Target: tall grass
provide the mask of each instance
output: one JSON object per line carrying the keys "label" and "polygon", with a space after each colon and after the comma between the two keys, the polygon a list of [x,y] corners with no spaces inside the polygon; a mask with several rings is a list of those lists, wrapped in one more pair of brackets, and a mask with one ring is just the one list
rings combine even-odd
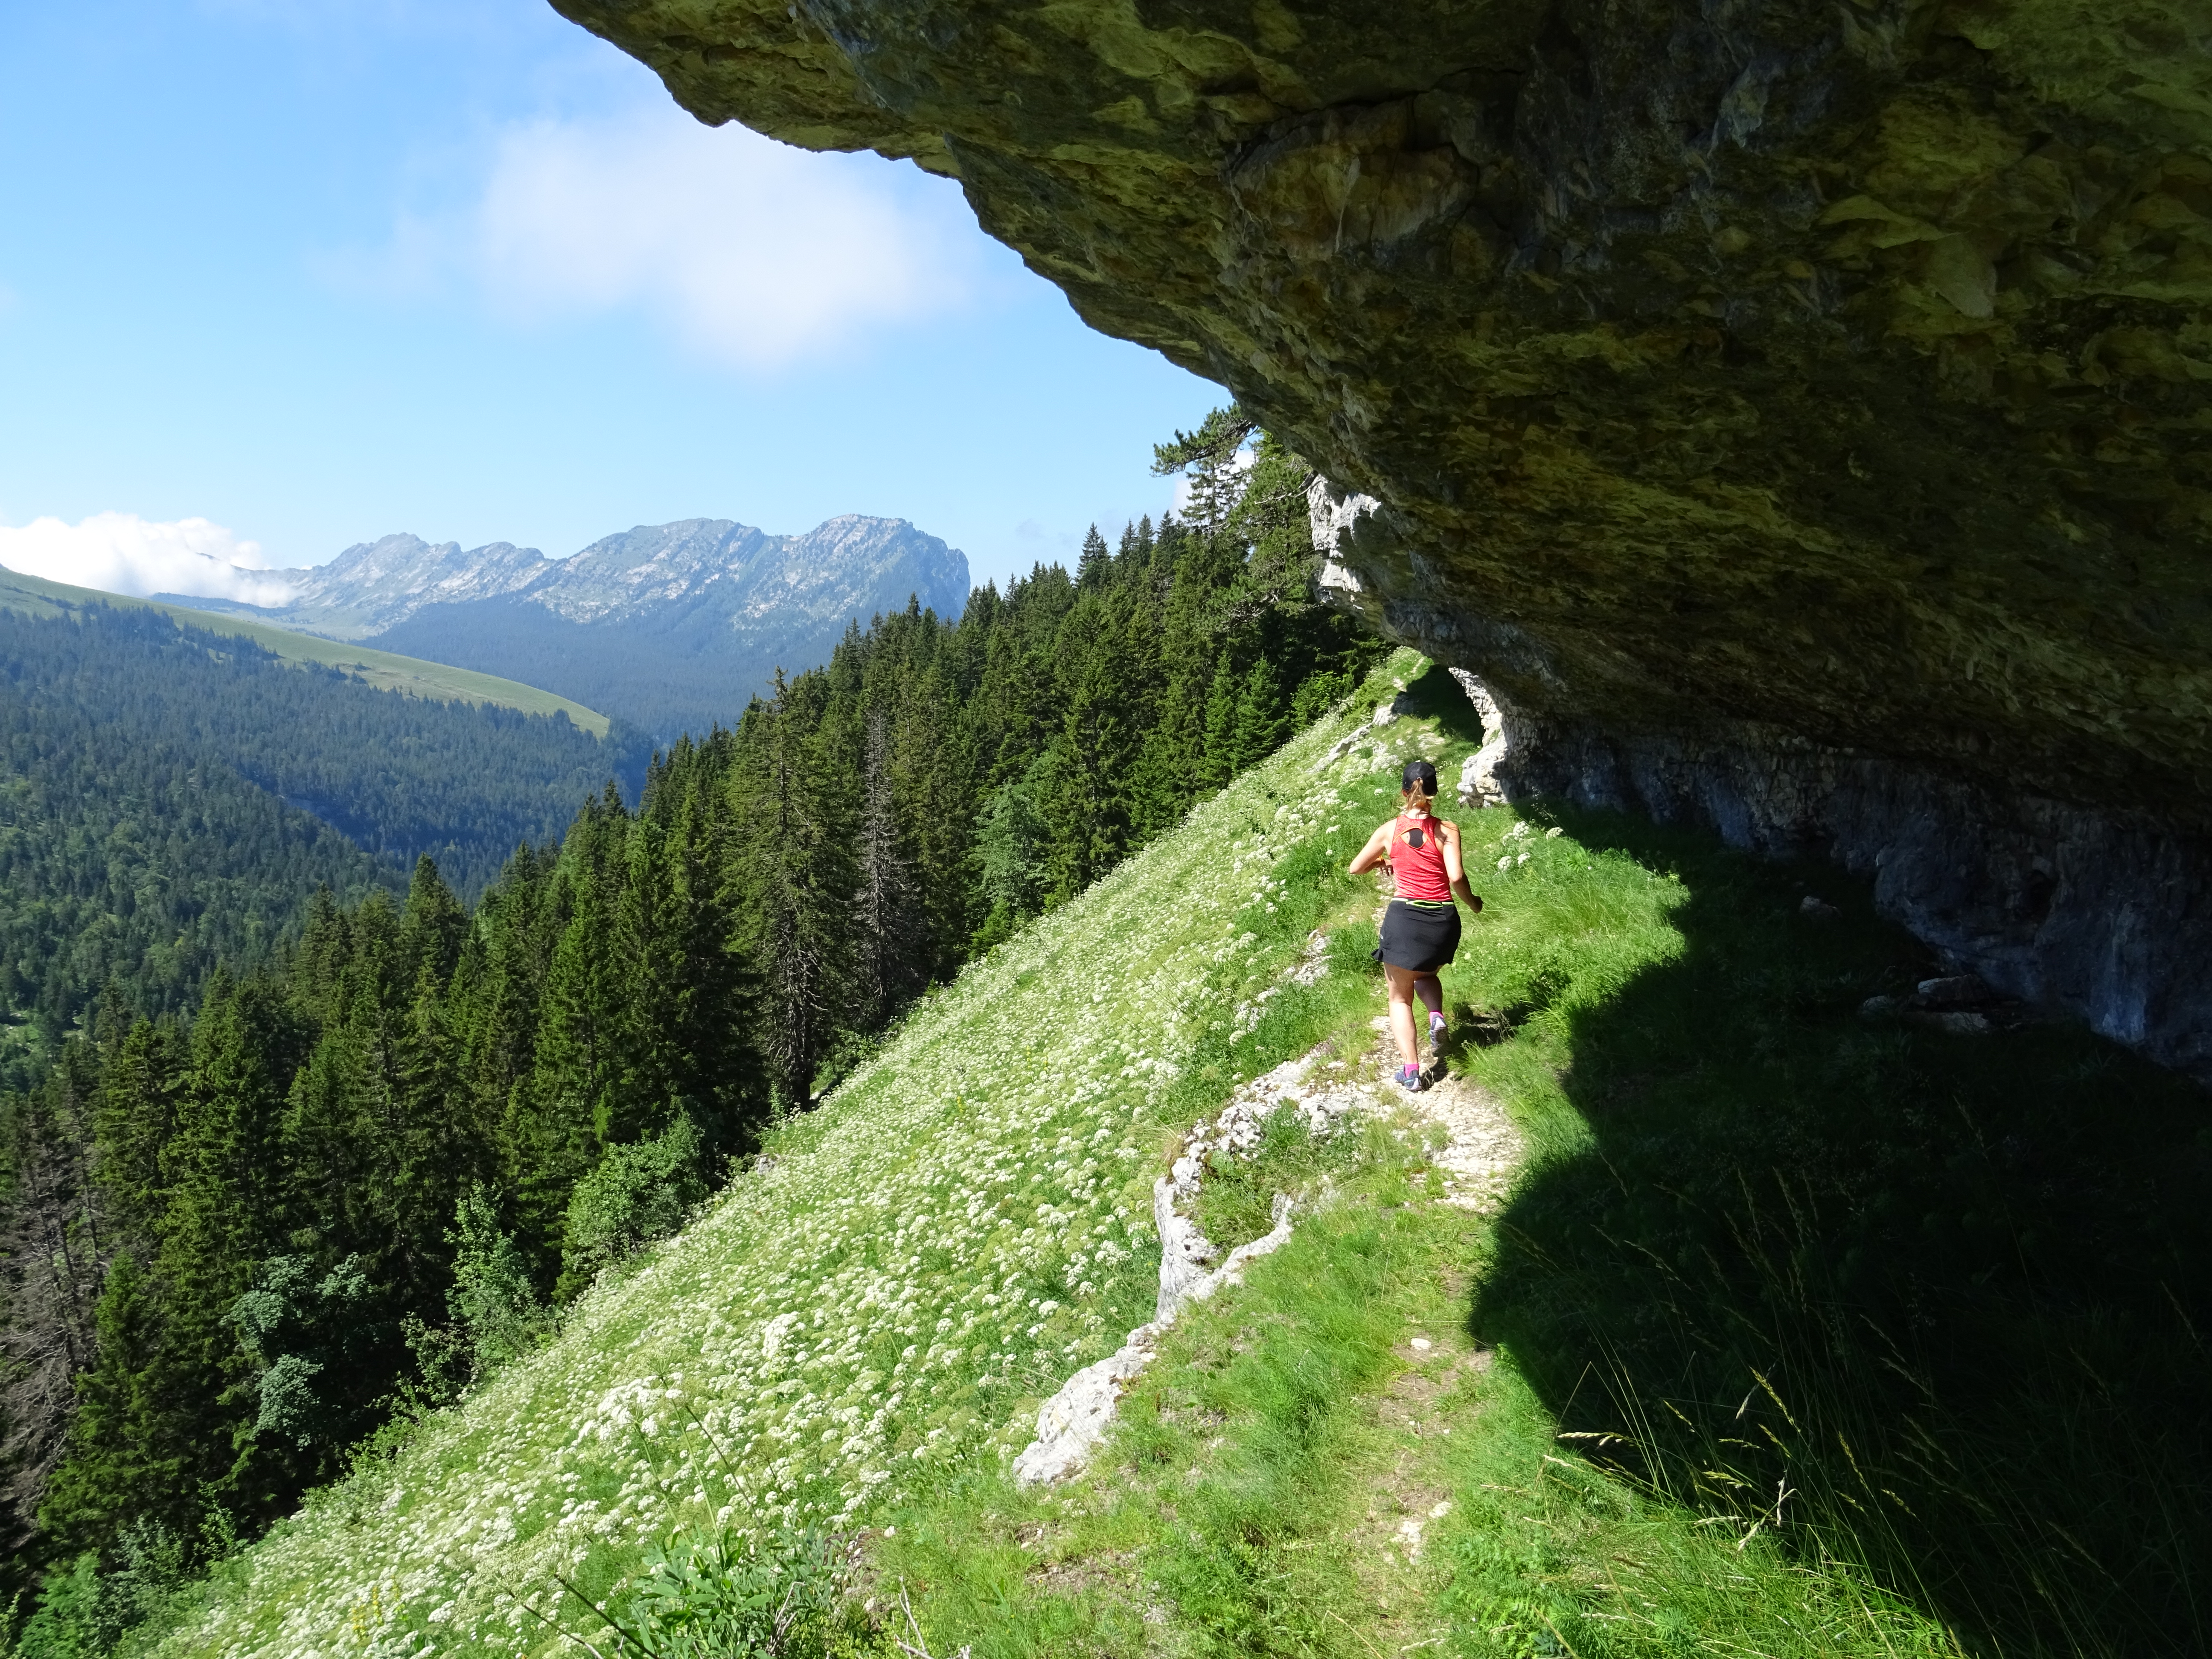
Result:
{"label": "tall grass", "polygon": [[[1544,1400],[1601,1460],[1687,1507],[1773,1536],[1803,1559],[1841,1559],[1948,1622],[1976,1650],[2030,1654],[2198,1652],[2207,1644],[2212,1531],[2212,1366],[2201,1340],[2212,1288],[2212,1140],[2204,1093],[2075,1029],[2039,1025],[1970,1040],[1860,1017],[1862,1001],[1939,969],[1910,939],[1873,917],[1865,890],[1826,866],[1756,863],[1694,837],[1601,816],[1558,813],[1568,836],[1545,843],[1562,886],[1602,879],[1633,902],[1602,951],[1507,933],[1473,979],[1492,999],[1531,974],[1565,977],[1504,1048],[1469,1055],[1468,1068],[1508,1096],[1537,1136],[1539,1156],[1502,1222],[1500,1261],[1475,1297],[1474,1328],[1511,1346]],[[1624,975],[1619,944],[1663,920],[1678,939]],[[1830,919],[1802,913],[1808,888],[1844,912]]]}

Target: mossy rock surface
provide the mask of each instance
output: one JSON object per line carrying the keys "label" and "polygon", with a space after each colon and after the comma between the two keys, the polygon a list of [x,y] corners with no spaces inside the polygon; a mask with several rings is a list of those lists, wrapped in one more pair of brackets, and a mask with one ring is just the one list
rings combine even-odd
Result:
{"label": "mossy rock surface", "polygon": [[2212,15],[2195,3],[1783,0],[1720,7],[1671,0],[1364,3],[1346,0],[559,0],[560,9],[647,61],[694,112],[818,148],[872,147],[960,177],[984,224],[1066,290],[1086,319],[1229,386],[1345,486],[1379,496],[1422,563],[1364,572],[1460,625],[1463,657],[1520,702],[1632,727],[1755,718],[1817,740],[1969,768],[2008,787],[2202,816],[2212,804],[2212,594],[2205,450],[2212,374]]}
{"label": "mossy rock surface", "polygon": [[[1391,635],[1478,674],[1554,755],[1523,787],[1713,823],[1741,844],[1810,846],[1883,875],[1890,912],[2015,994],[2069,1011],[2172,1063],[2211,1074],[2212,991],[2189,964],[2211,957],[2212,774],[2212,577],[2207,434],[2212,428],[2212,12],[2184,0],[554,0],[561,11],[651,64],[685,108],[816,149],[872,148],[960,179],[984,227],[1064,289],[1085,319],[1220,382],[1370,509],[1337,545],[1361,604]],[[2147,872],[2116,890],[2112,863]]]}

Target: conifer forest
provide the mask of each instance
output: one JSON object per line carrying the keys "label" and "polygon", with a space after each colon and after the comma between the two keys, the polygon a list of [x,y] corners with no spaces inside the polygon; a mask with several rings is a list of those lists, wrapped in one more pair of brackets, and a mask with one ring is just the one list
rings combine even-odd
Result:
{"label": "conifer forest", "polygon": [[1303,465],[1230,410],[1159,451],[1161,470],[1188,474],[1185,511],[1085,542],[1079,564],[976,591],[957,618],[914,608],[849,629],[831,659],[654,757],[632,805],[611,781],[580,800],[564,834],[520,844],[471,908],[449,870],[425,854],[400,894],[340,847],[322,854],[325,884],[258,957],[225,948],[194,998],[173,994],[120,961],[36,1078],[4,1097],[4,1526],[15,1588],[87,1557],[111,1574],[153,1560],[186,1571],[264,1528],[404,1423],[543,1337],[602,1269],[680,1224],[777,1115],[807,1111],[930,988],[1091,883],[1351,690],[1381,653],[1349,618],[1316,605]]}
{"label": "conifer forest", "polygon": [[217,966],[259,967],[279,941],[297,933],[306,897],[321,886],[352,902],[377,889],[404,894],[416,859],[427,853],[464,898],[473,898],[497,875],[519,842],[555,837],[582,796],[614,775],[633,800],[652,750],[641,732],[617,725],[604,741],[558,717],[390,694],[325,666],[287,664],[252,641],[179,624],[153,610],[94,606],[79,617],[30,616],[0,608],[0,1088],[23,1088],[106,990],[149,1017],[189,1010]]}

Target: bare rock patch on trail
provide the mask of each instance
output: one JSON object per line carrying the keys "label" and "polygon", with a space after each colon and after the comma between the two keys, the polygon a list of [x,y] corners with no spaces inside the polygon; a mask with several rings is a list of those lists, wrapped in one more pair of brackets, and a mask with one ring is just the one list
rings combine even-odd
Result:
{"label": "bare rock patch on trail", "polygon": [[1078,1371],[1039,1409],[1036,1437],[1014,1460],[1015,1480],[1024,1486],[1066,1480],[1081,1472],[1110,1430],[1121,1396],[1157,1355],[1158,1340],[1186,1305],[1209,1298],[1222,1286],[1241,1284],[1244,1265],[1289,1242],[1295,1205],[1289,1194],[1275,1194],[1270,1232],[1234,1249],[1216,1267],[1220,1250],[1183,1210],[1195,1200],[1210,1158],[1247,1155],[1259,1145],[1262,1121],[1285,1107],[1297,1111],[1310,1133],[1326,1136],[1380,1110],[1394,1096],[1448,1133],[1432,1164],[1443,1177],[1443,1203],[1484,1213],[1500,1204],[1524,1152],[1522,1139],[1494,1095],[1477,1084],[1449,1074],[1418,1095],[1384,1081],[1389,1063],[1380,1046],[1355,1062],[1337,1058],[1334,1043],[1325,1043],[1240,1087],[1216,1118],[1197,1125],[1169,1172],[1154,1182],[1154,1218],[1163,1249],[1154,1318],[1134,1330],[1116,1352]]}

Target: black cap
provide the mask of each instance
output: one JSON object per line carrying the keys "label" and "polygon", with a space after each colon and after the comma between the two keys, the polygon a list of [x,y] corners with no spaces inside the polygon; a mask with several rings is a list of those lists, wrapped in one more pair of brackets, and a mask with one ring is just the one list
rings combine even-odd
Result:
{"label": "black cap", "polygon": [[1434,763],[1427,760],[1415,759],[1406,763],[1401,775],[1401,789],[1410,792],[1418,786],[1425,795],[1434,796],[1438,791],[1437,774]]}

